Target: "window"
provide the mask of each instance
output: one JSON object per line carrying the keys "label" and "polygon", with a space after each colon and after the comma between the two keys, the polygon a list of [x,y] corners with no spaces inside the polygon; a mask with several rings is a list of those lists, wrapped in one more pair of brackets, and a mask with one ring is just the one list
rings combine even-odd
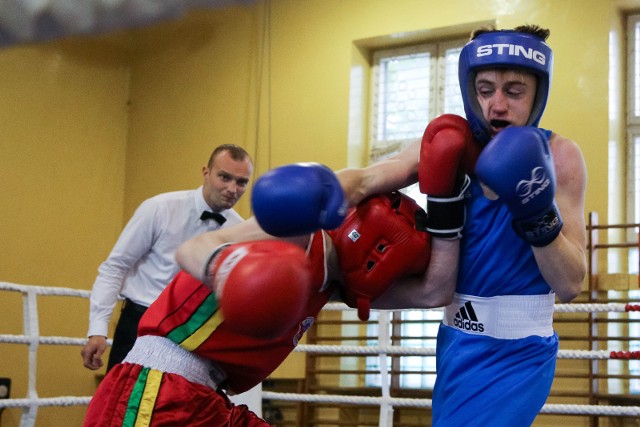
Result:
{"label": "window", "polygon": [[[442,113],[451,113],[465,116],[458,81],[458,59],[462,46],[467,42],[466,38],[455,41],[425,44],[417,46],[377,51],[373,57],[373,73],[371,93],[370,146],[369,163],[391,156],[422,136],[428,122]],[[435,348],[435,337],[442,311],[430,310],[401,311],[402,324],[400,346]],[[400,359],[400,371],[435,371],[435,357],[405,356]],[[418,388],[432,388],[435,380],[435,374],[400,374],[399,383],[401,387]],[[402,190],[422,206],[426,204],[425,196],[419,192],[417,184]],[[379,370],[379,357],[368,357],[367,369]],[[379,374],[368,374],[365,380],[367,385],[379,385]],[[367,336],[378,336],[377,324],[370,324],[367,332]],[[372,312],[372,319],[377,319],[377,314]]]}
{"label": "window", "polygon": [[[627,184],[627,219],[629,223],[640,223],[640,15],[633,15],[628,18],[628,31],[627,40],[629,52],[628,57],[628,89],[627,126],[628,156],[627,173],[628,177]],[[628,241],[638,241],[638,230],[634,229],[628,237]]]}
{"label": "window", "polygon": [[369,159],[371,163],[394,154],[416,139],[421,137],[428,122],[443,112],[464,115],[463,106],[458,83],[458,58],[465,39],[455,42],[421,45],[408,48],[384,50],[374,53],[372,88],[370,155]]}

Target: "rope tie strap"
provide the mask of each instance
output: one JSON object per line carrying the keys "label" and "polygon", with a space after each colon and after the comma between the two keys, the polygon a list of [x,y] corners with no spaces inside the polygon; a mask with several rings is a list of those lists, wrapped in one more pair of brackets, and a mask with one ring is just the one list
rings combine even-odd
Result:
{"label": "rope tie strap", "polygon": [[625,308],[627,312],[631,312],[640,311],[640,305],[636,304],[626,304]]}
{"label": "rope tie strap", "polygon": [[612,351],[610,355],[611,360],[612,359],[621,359],[625,360],[640,359],[640,351]]}

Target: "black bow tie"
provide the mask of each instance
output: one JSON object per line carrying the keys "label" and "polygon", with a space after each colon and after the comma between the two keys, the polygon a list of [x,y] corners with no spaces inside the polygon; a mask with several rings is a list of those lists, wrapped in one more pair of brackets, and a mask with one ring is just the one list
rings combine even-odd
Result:
{"label": "black bow tie", "polygon": [[201,221],[202,220],[214,219],[219,225],[223,225],[226,220],[224,216],[219,213],[207,211],[203,211],[200,217]]}

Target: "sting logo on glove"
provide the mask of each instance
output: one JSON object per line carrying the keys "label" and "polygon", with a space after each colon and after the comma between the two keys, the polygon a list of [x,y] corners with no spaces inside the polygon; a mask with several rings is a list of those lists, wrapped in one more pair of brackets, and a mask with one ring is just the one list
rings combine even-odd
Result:
{"label": "sting logo on glove", "polygon": [[551,182],[547,175],[543,167],[536,167],[531,172],[531,180],[522,180],[517,184],[516,189],[522,199],[521,202],[524,205],[533,199],[548,187]]}
{"label": "sting logo on glove", "polygon": [[527,224],[523,224],[521,228],[524,235],[528,240],[536,240],[542,238],[548,234],[552,233],[562,225],[561,220],[556,210],[553,210],[548,212],[541,217],[533,220]]}

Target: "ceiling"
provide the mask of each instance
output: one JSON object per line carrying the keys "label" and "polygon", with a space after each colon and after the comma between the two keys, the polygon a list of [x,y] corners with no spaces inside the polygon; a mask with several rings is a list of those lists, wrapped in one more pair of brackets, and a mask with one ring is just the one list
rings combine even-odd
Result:
{"label": "ceiling", "polygon": [[197,9],[245,6],[255,3],[255,0],[89,0],[2,0],[0,4],[0,47],[10,46],[15,44],[34,43],[72,36],[106,34],[120,30],[146,26],[158,22],[174,20],[184,16],[188,11]]}

